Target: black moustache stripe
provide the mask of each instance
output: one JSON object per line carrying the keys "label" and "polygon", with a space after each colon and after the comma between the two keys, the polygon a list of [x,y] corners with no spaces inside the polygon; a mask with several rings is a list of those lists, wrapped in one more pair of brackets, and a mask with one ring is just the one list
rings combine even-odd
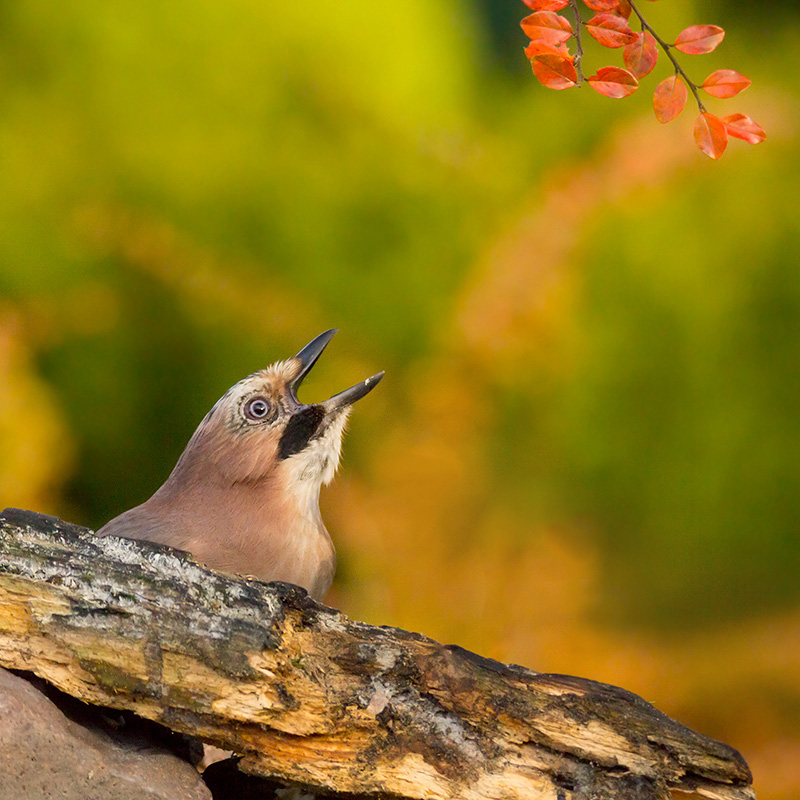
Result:
{"label": "black moustache stripe", "polygon": [[292,416],[283,432],[279,443],[278,452],[279,459],[283,459],[300,452],[305,448],[317,430],[325,415],[324,411],[318,406],[307,406]]}

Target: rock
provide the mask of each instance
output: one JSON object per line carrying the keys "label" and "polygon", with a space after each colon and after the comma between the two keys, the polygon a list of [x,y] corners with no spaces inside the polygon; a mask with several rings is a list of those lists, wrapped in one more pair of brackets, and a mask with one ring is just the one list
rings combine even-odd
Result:
{"label": "rock", "polygon": [[[90,707],[51,689],[46,693],[27,679],[0,668],[0,785],[3,797],[12,800],[138,800],[211,800],[211,794],[192,764],[172,752],[174,741],[162,740],[165,734],[161,727],[118,712]],[[177,741],[178,745],[186,749],[185,742]]]}

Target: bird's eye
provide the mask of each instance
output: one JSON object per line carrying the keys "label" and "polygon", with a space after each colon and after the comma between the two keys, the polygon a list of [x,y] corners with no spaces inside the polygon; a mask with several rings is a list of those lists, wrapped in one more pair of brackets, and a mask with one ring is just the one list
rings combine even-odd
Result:
{"label": "bird's eye", "polygon": [[244,410],[245,416],[249,419],[255,421],[262,421],[269,415],[270,409],[270,404],[264,397],[256,397],[249,400],[246,404]]}

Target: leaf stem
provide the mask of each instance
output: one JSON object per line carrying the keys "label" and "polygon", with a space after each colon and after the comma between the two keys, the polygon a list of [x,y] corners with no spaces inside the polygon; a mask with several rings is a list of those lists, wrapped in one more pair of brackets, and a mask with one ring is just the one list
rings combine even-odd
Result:
{"label": "leaf stem", "polygon": [[569,0],[569,4],[574,14],[575,20],[575,30],[574,34],[576,45],[576,54],[573,61],[577,75],[577,81],[576,86],[580,86],[584,79],[582,68],[582,64],[583,50],[581,36],[581,20],[578,5],[578,0]]}
{"label": "leaf stem", "polygon": [[635,5],[634,0],[628,0],[630,6],[632,10],[638,18],[643,29],[649,32],[660,46],[674,66],[676,73],[682,77],[688,85],[694,96],[701,113],[705,113],[706,109],[699,95],[698,88],[696,84],[690,79],[671,52],[671,45],[662,40],[661,38],[647,21]]}

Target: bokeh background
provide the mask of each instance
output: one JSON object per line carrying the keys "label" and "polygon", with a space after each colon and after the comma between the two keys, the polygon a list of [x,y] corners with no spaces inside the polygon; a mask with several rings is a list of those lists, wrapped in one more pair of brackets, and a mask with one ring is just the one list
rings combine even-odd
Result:
{"label": "bokeh background", "polygon": [[[800,16],[797,3],[666,0],[643,9],[666,39],[691,23],[716,22],[729,33],[717,53],[682,60],[696,80],[721,67],[736,68],[755,82],[743,96],[708,104],[717,113],[747,112],[768,129],[770,139],[756,148],[734,139],[718,164],[701,155],[691,140],[693,110],[661,127],[650,110],[652,88],[669,73],[663,61],[638,94],[616,102],[585,89],[560,94],[542,88],[531,76],[518,23],[527,11],[517,0],[356,0],[316,5],[258,0],[120,0],[116,2],[5,0],[0,9],[0,504],[33,508],[93,526],[142,501],[163,481],[198,421],[228,386],[259,367],[292,354],[325,327],[342,329],[302,389],[305,400],[322,399],[383,367],[387,379],[355,411],[337,483],[323,493],[324,513],[338,547],[341,567],[329,601],[356,618],[413,629],[496,658],[623,685],[689,725],[739,747],[752,765],[761,800],[800,797],[800,273],[796,252],[800,241],[797,54]],[[620,57],[590,46],[589,71]]]}

